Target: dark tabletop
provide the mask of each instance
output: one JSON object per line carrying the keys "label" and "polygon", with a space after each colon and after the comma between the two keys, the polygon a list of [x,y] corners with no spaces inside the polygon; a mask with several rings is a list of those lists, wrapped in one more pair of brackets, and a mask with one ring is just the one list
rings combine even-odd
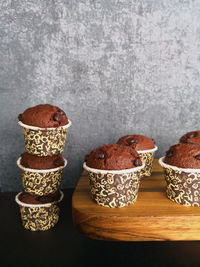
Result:
{"label": "dark tabletop", "polygon": [[71,211],[71,198],[73,191],[72,189],[64,190],[65,197],[61,205],[61,211],[59,223],[53,229],[43,232],[31,232],[23,228],[21,224],[18,205],[14,201],[15,193],[0,193],[1,214],[0,227],[1,231],[0,236],[0,254],[1,252],[0,263],[0,267],[9,266],[67,266],[71,267],[76,266],[91,266],[93,267],[100,266],[104,267],[109,266],[187,266],[200,266],[200,242],[114,242],[100,241],[89,239],[78,232],[73,226]]}

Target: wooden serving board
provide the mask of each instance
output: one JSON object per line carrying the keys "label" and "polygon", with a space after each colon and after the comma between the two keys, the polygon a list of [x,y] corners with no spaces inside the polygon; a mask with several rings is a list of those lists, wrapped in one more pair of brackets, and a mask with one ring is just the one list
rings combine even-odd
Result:
{"label": "wooden serving board", "polygon": [[157,159],[154,159],[153,172],[152,177],[144,178],[141,182],[137,202],[127,207],[119,208],[108,208],[100,206],[91,200],[90,195],[88,178],[84,172],[74,192],[72,202],[72,210],[74,223],[78,230],[90,238],[106,240],[127,241],[144,241],[185,240],[200,240],[200,207],[187,207],[174,203],[166,197],[165,190],[165,183],[162,171]]}

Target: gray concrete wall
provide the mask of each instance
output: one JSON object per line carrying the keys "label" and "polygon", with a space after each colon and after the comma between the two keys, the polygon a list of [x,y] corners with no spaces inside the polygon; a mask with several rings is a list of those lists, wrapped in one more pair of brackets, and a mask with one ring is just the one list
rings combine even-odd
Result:
{"label": "gray concrete wall", "polygon": [[62,187],[71,187],[75,185],[80,175],[84,155],[97,146],[109,143],[114,143],[120,136],[133,133],[141,133],[155,138],[159,147],[158,156],[162,155],[169,145],[177,142],[179,136],[190,130],[199,129],[200,107],[200,0],[135,0],[131,1],[95,0],[78,1],[62,0],[50,1],[24,0],[12,1],[0,1],[0,140],[1,145],[0,156],[1,167],[0,172],[0,185],[2,191],[20,190],[20,172],[15,164],[16,159],[24,150],[22,133],[17,124],[17,115],[26,108],[41,103],[49,103],[57,105],[64,109],[73,123],[64,155],[68,158],[69,164],[64,173]]}

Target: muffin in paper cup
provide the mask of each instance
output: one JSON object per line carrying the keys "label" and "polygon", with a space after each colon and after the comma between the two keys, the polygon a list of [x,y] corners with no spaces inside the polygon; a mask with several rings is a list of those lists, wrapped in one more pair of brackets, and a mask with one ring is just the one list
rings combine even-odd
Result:
{"label": "muffin in paper cup", "polygon": [[150,176],[151,176],[152,171],[152,167],[155,153],[157,150],[158,149],[156,145],[153,149],[143,150],[139,150],[137,151],[139,154],[142,161],[145,165],[143,169],[141,171],[141,177]]}
{"label": "muffin in paper cup", "polygon": [[87,172],[89,177],[90,189],[91,197],[98,205],[110,208],[124,207],[129,205],[133,203],[137,200],[140,178],[142,168],[144,168],[144,164],[141,166],[129,169],[119,170],[101,170],[88,167],[84,161],[83,167]]}
{"label": "muffin in paper cup", "polygon": [[164,174],[167,185],[166,192],[168,198],[173,201],[179,204],[186,206],[200,206],[200,169],[181,168],[167,164],[163,162],[164,157],[163,157],[159,159],[160,166],[161,165],[162,166],[164,170]]}
{"label": "muffin in paper cup", "polygon": [[71,125],[71,121],[66,125],[55,128],[42,128],[34,126],[27,125],[19,121],[18,124],[22,127],[24,136],[25,147],[28,153],[40,156],[49,156],[63,152],[67,136],[68,129]]}
{"label": "muffin in paper cup", "polygon": [[67,161],[65,158],[64,161],[65,161],[64,166],[57,167],[57,168],[41,170],[27,168],[23,167],[20,163],[21,157],[17,160],[17,164],[20,169],[22,169],[22,182],[23,190],[28,193],[35,195],[45,196],[46,195],[51,194],[57,191],[61,181],[61,176],[63,169],[67,165]]}
{"label": "muffin in paper cup", "polygon": [[54,202],[42,204],[28,204],[23,202],[19,200],[19,196],[21,192],[20,193],[16,195],[15,200],[20,207],[20,212],[21,216],[22,224],[26,229],[33,231],[44,231],[49,229],[55,226],[59,219],[59,212],[60,212],[59,208],[57,204],[62,200],[64,195],[62,191],[60,191],[61,195],[59,200]]}

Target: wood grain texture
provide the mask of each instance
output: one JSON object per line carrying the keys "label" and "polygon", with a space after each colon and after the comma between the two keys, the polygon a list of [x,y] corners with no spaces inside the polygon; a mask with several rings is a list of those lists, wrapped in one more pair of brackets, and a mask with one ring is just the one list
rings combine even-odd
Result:
{"label": "wood grain texture", "polygon": [[145,178],[141,181],[138,199],[136,203],[127,207],[113,209],[99,206],[91,200],[90,196],[88,179],[86,173],[84,172],[79,182],[73,195],[72,204],[73,219],[75,225],[79,231],[91,238],[107,240],[126,241],[148,241],[177,240],[200,240],[200,208],[196,207],[188,207],[182,206],[171,201],[166,197],[165,190],[165,184],[164,177],[162,173],[162,169],[159,165],[157,160],[154,160],[153,173],[151,177]]}

